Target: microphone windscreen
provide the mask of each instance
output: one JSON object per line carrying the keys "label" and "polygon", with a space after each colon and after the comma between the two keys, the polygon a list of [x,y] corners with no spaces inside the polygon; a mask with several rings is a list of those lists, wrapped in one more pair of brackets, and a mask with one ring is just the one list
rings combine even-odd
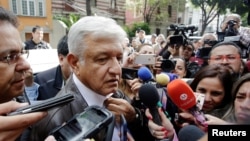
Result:
{"label": "microphone windscreen", "polygon": [[151,80],[153,76],[151,72],[148,68],[143,66],[144,67],[140,67],[140,69],[138,71],[138,76],[143,82],[150,81]]}
{"label": "microphone windscreen", "polygon": [[201,129],[194,125],[189,125],[182,127],[178,133],[178,137],[179,141],[196,141],[200,139],[201,137],[205,135],[205,134]]}
{"label": "microphone windscreen", "polygon": [[163,86],[167,86],[168,82],[169,84],[170,79],[168,75],[164,73],[159,73],[161,74],[156,74],[156,82],[161,85]]}
{"label": "microphone windscreen", "polygon": [[146,106],[149,108],[154,108],[156,107],[158,102],[159,102],[159,95],[157,90],[155,86],[151,84],[147,83],[145,84],[143,84],[140,88],[138,94],[139,92],[139,97],[140,99],[144,104]]}
{"label": "microphone windscreen", "polygon": [[180,79],[176,79],[172,81],[167,85],[167,92],[170,98],[176,106],[182,109],[186,110],[191,108],[196,105],[196,99],[193,91],[189,86],[187,83]]}
{"label": "microphone windscreen", "polygon": [[170,81],[172,81],[178,78],[178,75],[173,73],[167,73],[168,77],[169,75]]}

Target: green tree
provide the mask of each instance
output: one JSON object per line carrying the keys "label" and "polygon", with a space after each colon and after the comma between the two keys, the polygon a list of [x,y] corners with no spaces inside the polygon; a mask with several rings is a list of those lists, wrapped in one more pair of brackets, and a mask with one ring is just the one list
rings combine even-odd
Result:
{"label": "green tree", "polygon": [[244,16],[248,10],[249,7],[245,6],[242,1],[234,0],[196,0],[191,0],[191,2],[196,8],[200,8],[202,12],[202,24],[201,35],[203,35],[207,26],[215,19],[215,17],[219,15],[220,14],[225,14],[227,9],[231,10],[230,11],[238,14]]}
{"label": "green tree", "polygon": [[168,1],[169,0],[144,0],[143,13],[144,22],[148,23],[148,25],[151,21],[154,15],[155,17],[156,15],[156,19],[160,21],[163,17],[165,13],[161,12],[160,13],[160,9],[161,9],[167,5]]}
{"label": "green tree", "polygon": [[66,32],[67,34],[69,30],[72,25],[78,21],[81,17],[81,15],[79,14],[74,14],[72,13],[67,16],[63,15],[56,15],[53,17],[56,21],[57,20],[66,26]]}
{"label": "green tree", "polygon": [[130,26],[123,26],[123,28],[126,32],[129,38],[132,39],[130,38],[135,37],[135,33],[137,29],[143,29],[145,31],[146,35],[151,33],[150,32],[149,24],[142,22],[137,22],[139,23],[134,23],[133,25],[129,27]]}

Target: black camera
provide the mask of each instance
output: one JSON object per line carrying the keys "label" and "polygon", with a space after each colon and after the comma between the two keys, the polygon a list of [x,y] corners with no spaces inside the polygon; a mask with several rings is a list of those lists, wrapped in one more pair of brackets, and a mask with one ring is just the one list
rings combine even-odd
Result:
{"label": "black camera", "polygon": [[175,45],[175,44],[179,45],[183,45],[185,41],[183,37],[184,36],[178,35],[174,35],[169,38],[170,42],[169,44],[171,45]]}
{"label": "black camera", "polygon": [[232,27],[237,24],[237,21],[233,20],[230,20],[226,23],[230,26],[228,27]]}
{"label": "black camera", "polygon": [[175,69],[176,61],[177,60],[164,59],[163,61],[162,59],[161,68],[163,72],[171,73],[169,72],[171,72]]}

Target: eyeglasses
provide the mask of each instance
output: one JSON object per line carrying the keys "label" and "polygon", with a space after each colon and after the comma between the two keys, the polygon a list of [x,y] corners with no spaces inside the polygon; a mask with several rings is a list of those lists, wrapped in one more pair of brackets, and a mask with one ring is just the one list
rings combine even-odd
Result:
{"label": "eyeglasses", "polygon": [[236,55],[230,54],[232,55],[225,55],[211,56],[210,59],[211,60],[218,62],[222,62],[225,58],[228,62],[233,62],[238,59],[240,59],[240,55]]}
{"label": "eyeglasses", "polygon": [[0,62],[7,63],[10,65],[13,64],[15,64],[21,56],[26,59],[27,59],[29,55],[29,51],[27,50],[23,50],[20,52],[11,53],[7,55],[4,57],[0,58]]}

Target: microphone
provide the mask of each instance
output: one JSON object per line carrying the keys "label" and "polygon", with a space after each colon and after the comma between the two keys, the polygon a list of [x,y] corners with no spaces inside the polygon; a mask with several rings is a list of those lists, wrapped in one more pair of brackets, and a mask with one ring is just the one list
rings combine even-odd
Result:
{"label": "microphone", "polygon": [[161,85],[159,86],[164,86],[164,87],[170,82],[170,78],[167,74],[163,73],[159,73],[161,74],[156,74],[156,80],[157,84]]}
{"label": "microphone", "polygon": [[176,106],[180,108],[181,109],[188,110],[196,119],[199,123],[205,127],[207,127],[207,125],[205,123],[206,120],[204,115],[203,112],[200,111],[196,104],[196,98],[193,91],[189,86],[187,83],[180,79],[175,79],[167,85],[167,91],[170,98]]}
{"label": "microphone", "polygon": [[140,67],[140,69],[138,71],[138,76],[144,83],[148,83],[150,81],[155,81],[153,79],[153,75],[149,69],[147,67],[143,66],[144,67]]}
{"label": "microphone", "polygon": [[139,97],[140,99],[146,107],[148,107],[150,112],[153,117],[153,120],[156,124],[161,125],[161,121],[160,117],[158,113],[158,107],[162,107],[162,104],[160,103],[159,96],[158,92],[155,86],[151,84],[147,83],[145,84],[143,84],[140,88],[138,94],[139,92]]}
{"label": "microphone", "polygon": [[178,78],[178,75],[177,75],[173,73],[167,73],[163,72],[159,74],[156,74],[156,80],[157,84],[161,85],[159,86],[164,86],[164,87],[168,85],[168,83]]}
{"label": "microphone", "polygon": [[178,137],[179,141],[196,141],[198,140],[206,134],[201,130],[201,129],[194,125],[188,125],[183,127],[182,127],[178,133]]}

